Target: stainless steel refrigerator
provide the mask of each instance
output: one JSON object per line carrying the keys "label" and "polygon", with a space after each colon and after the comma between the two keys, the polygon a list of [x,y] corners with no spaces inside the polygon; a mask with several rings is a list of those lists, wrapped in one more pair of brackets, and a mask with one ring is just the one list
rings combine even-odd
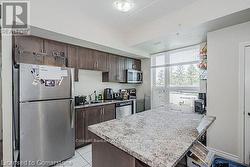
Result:
{"label": "stainless steel refrigerator", "polygon": [[[45,66],[41,66],[29,64],[21,64],[16,68],[14,68],[14,105],[15,133],[15,144],[19,151],[19,159],[21,163],[23,162],[30,161],[37,164],[34,166],[50,166],[52,163],[70,158],[74,155],[75,143],[74,111],[73,90],[73,70],[68,68]],[[20,166],[30,166],[24,163],[25,164]]]}

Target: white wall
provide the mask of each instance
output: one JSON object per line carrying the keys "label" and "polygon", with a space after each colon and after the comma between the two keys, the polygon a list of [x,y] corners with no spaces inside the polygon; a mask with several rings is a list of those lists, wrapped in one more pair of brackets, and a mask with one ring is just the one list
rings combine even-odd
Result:
{"label": "white wall", "polygon": [[139,85],[129,84],[125,84],[106,82],[102,82],[102,72],[98,71],[80,70],[79,71],[79,82],[75,82],[75,95],[86,95],[86,96],[93,93],[96,89],[97,93],[103,93],[103,90],[106,88],[111,88],[115,91],[117,91],[120,89],[133,88],[137,88],[138,86]]}
{"label": "white wall", "polygon": [[234,155],[236,156],[240,156],[240,150],[239,145],[240,141],[239,130],[239,124],[243,122],[238,122],[239,114],[239,105],[238,101],[239,85],[239,44],[242,42],[250,41],[250,22],[230,27],[216,31],[208,33],[207,41],[208,43],[208,115],[216,116],[216,120],[208,132],[208,146]]}
{"label": "white wall", "polygon": [[141,59],[141,68],[143,72],[143,82],[138,88],[138,94],[137,92],[138,99],[144,99],[145,96],[151,96],[151,70],[150,65],[151,67],[151,63],[150,59]]}
{"label": "white wall", "polygon": [[[151,83],[150,72],[151,74],[150,67],[150,59],[142,59],[141,65],[142,63],[143,79],[143,83],[138,85],[132,84],[124,84],[108,82],[102,82],[102,72],[98,71],[80,70],[79,71],[79,82],[75,82],[75,95],[84,95],[86,96],[92,94],[96,89],[97,93],[103,93],[104,88],[111,88],[115,91],[119,91],[119,89],[121,89],[136,88],[137,92],[137,99],[138,99],[137,103],[139,108],[144,108],[144,105],[146,105],[146,109],[149,109],[150,105],[151,87]],[[144,104],[145,98],[147,104]]]}
{"label": "white wall", "polygon": [[[12,161],[12,38],[11,36],[3,35],[2,38],[2,66],[1,72],[2,80],[3,81],[1,87],[2,85],[2,116],[3,120],[2,124],[3,130],[3,160],[4,162],[8,162]],[[5,166],[9,166],[11,165],[7,165]]]}

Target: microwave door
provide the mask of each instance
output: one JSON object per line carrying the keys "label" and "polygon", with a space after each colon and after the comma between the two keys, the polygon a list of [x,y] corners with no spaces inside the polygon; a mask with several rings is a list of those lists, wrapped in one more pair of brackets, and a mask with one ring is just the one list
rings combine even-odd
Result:
{"label": "microwave door", "polygon": [[127,82],[129,83],[133,83],[134,79],[134,75],[133,71],[128,71],[127,74]]}

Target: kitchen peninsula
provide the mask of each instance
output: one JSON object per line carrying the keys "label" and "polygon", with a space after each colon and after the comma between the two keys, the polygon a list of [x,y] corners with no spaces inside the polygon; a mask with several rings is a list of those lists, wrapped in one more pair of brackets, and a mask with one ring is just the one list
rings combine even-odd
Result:
{"label": "kitchen peninsula", "polygon": [[[168,106],[150,110],[140,113],[118,120],[114,120],[90,126],[88,128],[95,136],[95,140],[92,145],[92,152],[93,160],[92,158],[93,167],[171,167],[177,165],[178,163],[189,150],[194,142],[198,140],[206,131],[216,118],[213,117],[200,115],[192,112],[183,111],[179,111]],[[199,132],[197,129],[199,126]]]}

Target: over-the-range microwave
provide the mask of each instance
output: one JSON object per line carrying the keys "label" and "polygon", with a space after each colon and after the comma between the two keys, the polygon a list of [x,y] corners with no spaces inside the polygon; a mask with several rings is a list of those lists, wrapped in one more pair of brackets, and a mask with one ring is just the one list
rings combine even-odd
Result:
{"label": "over-the-range microwave", "polygon": [[127,83],[138,83],[138,84],[143,82],[143,75],[142,71],[140,71],[128,69],[127,71],[126,69],[126,75],[127,73],[126,77],[127,75]]}

